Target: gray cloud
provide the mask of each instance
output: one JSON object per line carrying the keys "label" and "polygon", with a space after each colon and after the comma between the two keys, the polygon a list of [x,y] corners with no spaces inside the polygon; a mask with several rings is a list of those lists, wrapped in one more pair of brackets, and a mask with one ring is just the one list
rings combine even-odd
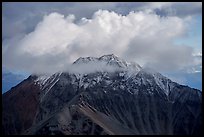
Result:
{"label": "gray cloud", "polygon": [[157,14],[162,15],[173,16],[184,17],[191,16],[195,15],[202,14],[202,3],[200,2],[173,2],[175,3],[170,3],[162,6],[158,8],[159,7],[155,7],[154,10],[155,10]]}
{"label": "gray cloud", "polygon": [[77,20],[81,19],[82,17],[91,18],[93,13],[100,9],[114,11],[123,15],[127,14],[131,11],[139,11],[148,9],[153,11],[160,15],[166,15],[164,16],[171,15],[175,16],[184,17],[189,16],[197,14],[201,14],[202,8],[202,2],[175,2],[171,3],[165,2],[129,2],[131,3],[125,2],[105,2],[101,3],[97,2],[88,2],[84,3],[80,2],[64,2],[66,3],[60,2],[28,2],[30,3],[22,2],[12,2],[6,3],[5,1],[2,5],[2,28],[3,40],[11,38],[19,34],[25,33],[26,34],[32,32],[39,21],[42,20],[43,16],[49,14],[53,12],[57,12],[62,14],[66,16],[70,14],[74,14]]}
{"label": "gray cloud", "polygon": [[67,65],[67,69],[63,71],[66,71],[70,73],[86,74],[96,72],[113,72],[117,70],[121,70],[123,69],[119,68],[113,66],[107,65],[107,62],[90,62],[86,64],[76,64],[68,66]]}
{"label": "gray cloud", "polygon": [[8,3],[4,2],[2,5],[2,17],[3,39],[7,38],[11,38],[19,33],[29,33],[33,31],[38,22],[42,20],[43,16],[47,15],[53,12],[57,12],[67,16],[67,15],[72,14],[76,15],[75,16],[77,20],[83,17],[90,18],[91,18],[92,14],[99,9],[112,9],[115,5],[117,3],[83,3],[77,2],[79,3],[69,2],[64,2],[66,3],[60,2],[39,2],[41,3],[33,2],[16,2]]}

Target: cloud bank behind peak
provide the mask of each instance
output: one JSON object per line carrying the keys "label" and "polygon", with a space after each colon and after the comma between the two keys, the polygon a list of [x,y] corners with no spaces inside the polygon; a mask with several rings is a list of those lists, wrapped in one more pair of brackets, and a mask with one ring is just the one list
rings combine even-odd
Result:
{"label": "cloud bank behind peak", "polygon": [[64,70],[79,57],[90,56],[96,57],[111,53],[113,53],[127,60],[138,62],[140,65],[144,65],[148,64],[155,68],[163,70],[179,69],[192,64],[193,60],[192,56],[193,48],[186,46],[177,46],[172,43],[174,39],[185,35],[188,20],[174,16],[162,17],[152,12],[139,11],[137,12],[131,12],[125,16],[112,11],[104,10],[97,10],[91,18],[82,18],[76,21],[75,19],[75,15],[69,14],[68,16],[55,12],[45,15],[32,32],[28,34],[22,34],[21,36],[17,36],[8,41],[4,41],[3,45],[3,65],[9,69],[14,70],[22,70],[33,73],[41,73],[48,72],[52,73]]}

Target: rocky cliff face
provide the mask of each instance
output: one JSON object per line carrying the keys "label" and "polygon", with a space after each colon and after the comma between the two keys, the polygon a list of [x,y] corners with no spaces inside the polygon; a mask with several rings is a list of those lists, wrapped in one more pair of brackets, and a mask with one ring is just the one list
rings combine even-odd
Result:
{"label": "rocky cliff face", "polygon": [[202,133],[202,98],[201,91],[186,86],[180,85],[161,75],[161,74],[148,69],[144,69],[135,63],[129,63],[113,55],[106,55],[99,58],[80,58],[72,65],[94,62],[94,66],[98,62],[105,62],[105,65],[120,68],[113,71],[97,71],[90,73],[80,73],[62,72],[51,75],[53,76],[38,75],[40,76],[33,75],[7,93],[3,95],[3,130],[5,134],[89,134],[141,134],[173,134],[194,135]]}
{"label": "rocky cliff face", "polygon": [[3,94],[2,99],[2,126],[3,124],[2,132],[5,134],[19,134],[32,125],[35,115],[39,107],[39,101],[40,88],[33,83],[34,78],[36,77],[29,77],[29,78],[23,81],[15,87],[13,88],[9,91]]}

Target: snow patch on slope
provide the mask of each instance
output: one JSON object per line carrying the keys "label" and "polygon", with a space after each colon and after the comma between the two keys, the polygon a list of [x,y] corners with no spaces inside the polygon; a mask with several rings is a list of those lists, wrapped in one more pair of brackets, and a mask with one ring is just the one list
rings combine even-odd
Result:
{"label": "snow patch on slope", "polygon": [[50,77],[51,76],[41,75],[43,76],[39,76],[35,81],[34,79],[35,84],[37,84],[41,86],[39,87],[43,87]]}

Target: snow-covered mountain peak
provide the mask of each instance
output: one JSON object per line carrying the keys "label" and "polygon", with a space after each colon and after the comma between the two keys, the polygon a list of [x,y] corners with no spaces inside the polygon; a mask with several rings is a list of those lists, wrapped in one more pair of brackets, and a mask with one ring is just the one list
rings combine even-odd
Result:
{"label": "snow-covered mountain peak", "polygon": [[79,64],[88,63],[96,61],[98,61],[98,58],[92,57],[81,57],[77,59],[73,64]]}
{"label": "snow-covered mountain peak", "polygon": [[128,63],[122,59],[118,57],[113,54],[110,54],[102,56],[98,59],[101,61],[103,61],[107,62],[108,65],[111,65],[123,68],[127,68],[128,64],[127,66]]}
{"label": "snow-covered mountain peak", "polygon": [[81,57],[76,60],[73,64],[82,64],[95,63],[93,64],[97,65],[97,63],[103,63],[108,66],[112,66],[121,68],[126,69],[137,70],[137,71],[141,70],[141,66],[138,64],[134,62],[127,62],[124,60],[113,54],[106,54],[108,55],[104,55],[98,58],[94,57]]}
{"label": "snow-covered mountain peak", "polygon": [[106,54],[108,55],[104,55],[99,58],[99,60],[109,61],[112,60],[120,60],[119,57],[115,56],[117,55],[111,54]]}

